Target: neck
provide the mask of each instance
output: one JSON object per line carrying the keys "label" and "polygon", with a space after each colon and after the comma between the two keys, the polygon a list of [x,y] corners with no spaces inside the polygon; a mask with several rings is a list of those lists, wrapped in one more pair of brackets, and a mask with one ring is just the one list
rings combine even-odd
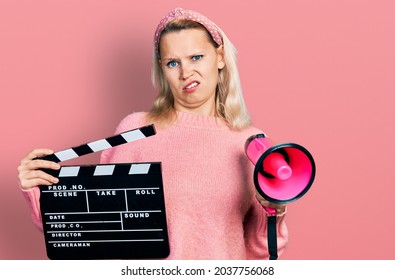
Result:
{"label": "neck", "polygon": [[214,97],[212,97],[207,100],[202,101],[199,103],[195,103],[191,105],[184,104],[180,103],[175,100],[174,105],[175,112],[176,111],[188,113],[191,113],[204,116],[217,116],[216,112],[215,101]]}

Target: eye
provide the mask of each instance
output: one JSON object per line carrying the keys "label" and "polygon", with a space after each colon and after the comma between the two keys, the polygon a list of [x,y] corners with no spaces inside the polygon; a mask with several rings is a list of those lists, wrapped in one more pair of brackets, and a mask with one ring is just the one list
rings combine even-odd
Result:
{"label": "eye", "polygon": [[192,55],[192,60],[197,61],[197,60],[201,60],[203,56],[204,55],[194,55],[193,57]]}
{"label": "eye", "polygon": [[169,68],[173,68],[177,66],[178,66],[178,62],[173,60],[174,61],[170,61],[166,64]]}

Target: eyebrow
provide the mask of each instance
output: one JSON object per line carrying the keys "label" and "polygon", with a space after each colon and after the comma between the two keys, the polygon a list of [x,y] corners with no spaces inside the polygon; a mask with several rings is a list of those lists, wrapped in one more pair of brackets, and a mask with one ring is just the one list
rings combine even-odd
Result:
{"label": "eyebrow", "polygon": [[176,58],[170,57],[162,57],[161,60],[163,61],[167,61],[178,60]]}
{"label": "eyebrow", "polygon": [[[206,52],[202,50],[198,51],[195,51],[193,52],[189,55],[187,55],[188,58],[191,57],[198,55],[205,55]],[[170,56],[168,57],[162,57],[161,60],[164,61],[164,60],[169,61],[174,60],[178,60],[181,58],[175,58]]]}

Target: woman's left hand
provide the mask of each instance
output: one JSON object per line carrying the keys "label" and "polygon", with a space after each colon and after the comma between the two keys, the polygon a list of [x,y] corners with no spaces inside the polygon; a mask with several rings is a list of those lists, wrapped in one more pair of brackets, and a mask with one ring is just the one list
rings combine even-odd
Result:
{"label": "woman's left hand", "polygon": [[277,204],[270,202],[265,199],[257,192],[256,195],[256,197],[259,202],[263,207],[272,208],[276,209],[276,214],[279,215],[283,214],[286,210],[286,204]]}

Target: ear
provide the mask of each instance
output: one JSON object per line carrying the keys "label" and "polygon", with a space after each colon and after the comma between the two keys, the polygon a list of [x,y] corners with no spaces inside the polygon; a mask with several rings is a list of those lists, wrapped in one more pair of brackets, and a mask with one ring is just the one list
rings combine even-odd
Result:
{"label": "ear", "polygon": [[217,54],[217,61],[218,69],[222,69],[226,66],[225,65],[224,48],[223,45],[219,46],[216,50]]}

